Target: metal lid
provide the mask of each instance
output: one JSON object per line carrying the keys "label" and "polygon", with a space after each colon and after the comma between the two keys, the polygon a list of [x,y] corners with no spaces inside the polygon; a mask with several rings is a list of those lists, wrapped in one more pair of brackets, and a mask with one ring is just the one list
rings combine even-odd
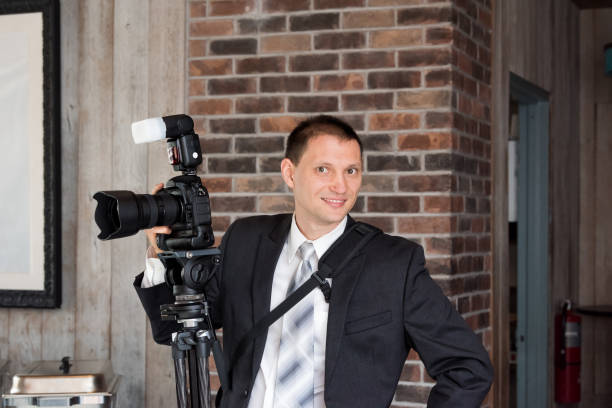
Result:
{"label": "metal lid", "polygon": [[61,367],[61,361],[40,361],[32,363],[21,373],[15,374],[12,379],[12,386],[8,395],[33,395],[58,394],[111,393],[116,385],[117,377],[112,370],[111,362],[107,360],[76,360],[70,362],[71,366],[68,373],[64,373]]}

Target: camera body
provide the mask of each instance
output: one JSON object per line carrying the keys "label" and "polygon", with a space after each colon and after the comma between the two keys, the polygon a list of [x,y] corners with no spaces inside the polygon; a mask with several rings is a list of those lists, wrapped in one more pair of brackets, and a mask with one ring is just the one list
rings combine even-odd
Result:
{"label": "camera body", "polygon": [[159,191],[156,195],[167,195],[174,198],[181,208],[180,215],[170,227],[172,231],[170,235],[161,234],[157,236],[158,247],[163,250],[177,250],[200,249],[206,248],[214,244],[214,237],[211,224],[211,213],[209,196],[199,177],[192,175],[183,175],[172,178],[166,183],[166,187]]}

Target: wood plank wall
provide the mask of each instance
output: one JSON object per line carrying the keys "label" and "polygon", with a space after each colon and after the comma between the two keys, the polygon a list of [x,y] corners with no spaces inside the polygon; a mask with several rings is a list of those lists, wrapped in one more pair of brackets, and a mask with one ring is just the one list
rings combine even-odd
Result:
{"label": "wood plank wall", "polygon": [[[589,305],[612,304],[612,257],[609,252],[612,245],[612,219],[610,215],[610,203],[612,199],[612,186],[610,179],[612,168],[612,77],[604,77],[603,46],[612,40],[612,9],[582,10],[580,24],[581,31],[580,40],[581,53],[580,70],[580,136],[581,160],[580,185],[581,209],[579,266],[579,303]],[[612,342],[612,326],[609,318],[583,316],[582,340],[582,396],[581,407],[612,407],[612,354],[609,347]]]}
{"label": "wood plank wall", "polygon": [[184,111],[185,92],[186,0],[145,0],[86,2],[75,0],[61,0],[62,98],[62,172],[63,302],[60,310],[0,309],[0,359],[11,359],[11,370],[18,370],[36,359],[57,360],[66,355],[79,359],[111,359],[116,372],[123,376],[119,394],[120,407],[175,407],[173,371],[169,348],[154,343],[142,308],[132,287],[133,278],[143,267],[146,242],[143,233],[117,241],[101,242],[96,237],[99,231],[93,220],[95,201],[91,198],[96,191],[124,189],[140,193],[149,192],[153,185],[172,176],[163,144],[148,146],[132,144],[130,125],[132,121]]}
{"label": "wood plank wall", "polygon": [[[494,332],[496,379],[493,406],[501,408],[509,406],[509,363],[508,359],[509,341],[508,309],[509,299],[507,201],[507,142],[509,130],[509,73],[512,72],[550,93],[551,112],[550,131],[550,183],[549,198],[551,218],[550,227],[550,322],[561,298],[577,296],[579,204],[579,168],[578,107],[579,9],[569,0],[557,1],[499,0],[494,2],[493,99],[493,165],[494,180],[493,184],[494,280]],[[549,399],[552,405],[552,346],[549,357]],[[554,344],[550,324],[549,344]]]}

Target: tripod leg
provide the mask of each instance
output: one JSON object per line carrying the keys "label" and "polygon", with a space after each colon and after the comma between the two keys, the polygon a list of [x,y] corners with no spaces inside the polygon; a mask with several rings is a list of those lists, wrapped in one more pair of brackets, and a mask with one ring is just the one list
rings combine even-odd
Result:
{"label": "tripod leg", "polygon": [[198,365],[198,391],[200,395],[200,408],[211,408],[211,395],[209,371],[209,366],[208,357],[210,354],[210,340],[205,331],[199,331],[197,334],[197,340],[198,340],[196,348]]}
{"label": "tripod leg", "polygon": [[178,408],[189,408],[187,400],[188,396],[186,378],[187,374],[186,369],[186,354],[184,351],[178,350],[178,347],[174,341],[172,344],[172,354],[174,363],[175,373],[175,379],[177,398],[177,404]]}

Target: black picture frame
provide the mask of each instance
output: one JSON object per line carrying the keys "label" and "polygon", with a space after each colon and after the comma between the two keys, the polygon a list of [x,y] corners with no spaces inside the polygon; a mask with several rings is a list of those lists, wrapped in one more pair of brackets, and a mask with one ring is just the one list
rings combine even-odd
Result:
{"label": "black picture frame", "polygon": [[[42,13],[42,22],[43,34],[42,43],[43,87],[42,91],[43,167],[43,220],[40,233],[44,235],[43,253],[44,259],[43,263],[44,275],[43,290],[16,290],[0,287],[0,307],[57,308],[61,306],[61,128],[60,41],[60,9],[59,0],[0,0],[0,15],[16,15],[26,13]],[[5,177],[20,177],[17,173]],[[6,234],[6,230],[0,232]]]}

